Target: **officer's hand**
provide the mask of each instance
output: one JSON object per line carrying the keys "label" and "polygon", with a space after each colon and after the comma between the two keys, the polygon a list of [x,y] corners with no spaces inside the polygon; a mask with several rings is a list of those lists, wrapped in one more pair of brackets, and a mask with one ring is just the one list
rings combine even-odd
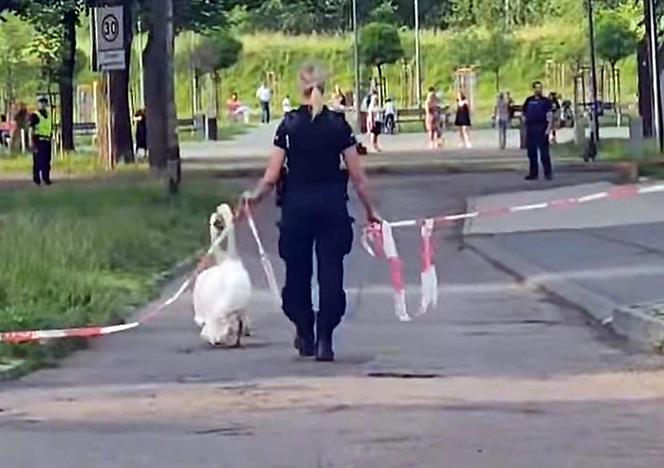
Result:
{"label": "officer's hand", "polygon": [[367,221],[370,225],[375,223],[380,224],[384,221],[383,218],[378,215],[374,209],[367,211]]}
{"label": "officer's hand", "polygon": [[245,216],[245,210],[247,206],[252,207],[256,205],[260,199],[256,191],[254,190],[247,190],[241,194],[236,207],[235,211],[235,215],[236,221],[242,221]]}

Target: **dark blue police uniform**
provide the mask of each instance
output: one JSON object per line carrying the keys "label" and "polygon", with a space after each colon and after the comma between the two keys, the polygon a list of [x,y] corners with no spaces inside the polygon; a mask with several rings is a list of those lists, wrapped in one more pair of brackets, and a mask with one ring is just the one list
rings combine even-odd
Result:
{"label": "dark blue police uniform", "polygon": [[[303,106],[286,114],[275,135],[274,144],[286,151],[286,166],[279,195],[282,210],[280,224],[279,252],[286,265],[286,279],[282,294],[284,312],[295,325],[299,336],[312,338],[315,325],[317,339],[331,340],[333,330],[340,322],[346,308],[346,295],[343,287],[344,257],[350,253],[353,238],[352,221],[347,208],[347,171],[341,167],[341,153],[356,143],[355,137],[343,114],[334,112],[326,108],[313,120],[308,106]],[[314,251],[317,257],[320,309],[316,318],[313,311],[311,283]]]}
{"label": "dark blue police uniform", "polygon": [[546,131],[549,124],[550,115],[553,109],[552,103],[547,97],[534,95],[527,98],[523,106],[523,110],[526,120],[526,139],[527,153],[529,160],[529,172],[528,177],[534,179],[538,178],[539,173],[538,152],[543,168],[545,177],[548,179],[552,178],[552,168],[549,149],[549,140]]}

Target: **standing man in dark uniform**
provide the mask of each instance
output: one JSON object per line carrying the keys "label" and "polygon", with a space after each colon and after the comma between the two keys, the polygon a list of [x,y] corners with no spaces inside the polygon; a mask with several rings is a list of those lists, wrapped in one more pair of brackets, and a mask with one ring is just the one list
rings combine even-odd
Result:
{"label": "standing man in dark uniform", "polygon": [[36,185],[40,185],[42,182],[48,186],[52,183],[50,178],[51,162],[53,124],[52,117],[48,108],[48,99],[42,96],[38,101],[39,107],[37,111],[30,116],[29,126],[30,126],[33,156],[33,180]]}
{"label": "standing man in dark uniform", "polygon": [[551,101],[543,95],[543,87],[541,81],[534,81],[533,86],[534,94],[526,99],[523,106],[523,114],[525,119],[526,131],[526,139],[527,153],[529,160],[529,172],[525,180],[537,180],[539,176],[539,169],[538,152],[543,167],[544,175],[547,180],[551,180],[553,176],[549,147],[549,136],[551,131],[553,107]]}
{"label": "standing man in dark uniform", "polygon": [[[295,345],[301,356],[315,356],[318,361],[332,361],[334,357],[332,342],[333,331],[341,321],[346,309],[346,297],[343,284],[344,270],[344,257],[351,252],[353,238],[352,221],[347,208],[347,185],[349,176],[366,210],[367,219],[372,223],[379,220],[369,199],[365,174],[362,169],[353,133],[343,114],[331,111],[324,104],[325,75],[317,66],[311,65],[301,68],[299,79],[304,105],[286,114],[275,135],[274,147],[264,176],[255,189],[242,195],[241,203],[256,203],[280,183],[278,196],[282,210],[280,224],[279,252],[286,265],[286,279],[282,294],[282,306],[286,315],[296,327]],[[313,310],[311,282],[314,252],[317,259],[320,309],[316,315]]]}

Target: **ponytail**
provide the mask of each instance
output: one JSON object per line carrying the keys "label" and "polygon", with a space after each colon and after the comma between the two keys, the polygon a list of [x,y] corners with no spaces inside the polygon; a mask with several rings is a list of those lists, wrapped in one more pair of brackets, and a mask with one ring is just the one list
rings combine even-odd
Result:
{"label": "ponytail", "polygon": [[324,98],[323,94],[321,90],[318,86],[314,86],[311,91],[311,95],[310,100],[312,112],[312,120],[314,120],[322,111],[325,104],[324,102]]}
{"label": "ponytail", "polygon": [[299,76],[299,85],[304,97],[308,100],[311,107],[313,121],[321,113],[325,105],[324,96],[326,73],[321,67],[315,64],[306,64],[300,69]]}

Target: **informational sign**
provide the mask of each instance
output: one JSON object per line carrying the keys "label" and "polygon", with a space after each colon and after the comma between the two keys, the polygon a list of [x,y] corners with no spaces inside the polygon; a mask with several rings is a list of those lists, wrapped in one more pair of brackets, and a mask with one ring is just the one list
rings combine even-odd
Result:
{"label": "informational sign", "polygon": [[106,6],[95,8],[94,13],[95,36],[94,37],[97,69],[101,71],[124,70],[126,66],[125,57],[123,6]]}

